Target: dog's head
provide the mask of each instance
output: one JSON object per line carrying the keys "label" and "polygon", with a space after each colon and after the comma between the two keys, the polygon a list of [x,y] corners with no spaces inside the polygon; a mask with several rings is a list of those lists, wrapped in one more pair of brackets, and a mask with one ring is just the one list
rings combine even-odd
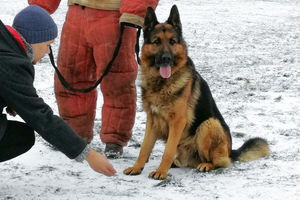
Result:
{"label": "dog's head", "polygon": [[157,75],[159,75],[164,78],[168,78],[181,67],[186,63],[187,57],[186,46],[182,36],[182,27],[178,10],[176,5],[174,5],[171,10],[169,17],[165,23],[159,23],[155,14],[154,10],[149,6],[145,18],[143,32],[144,30],[144,42],[142,50],[142,55],[141,59],[143,67],[150,67],[152,71],[155,70]]}

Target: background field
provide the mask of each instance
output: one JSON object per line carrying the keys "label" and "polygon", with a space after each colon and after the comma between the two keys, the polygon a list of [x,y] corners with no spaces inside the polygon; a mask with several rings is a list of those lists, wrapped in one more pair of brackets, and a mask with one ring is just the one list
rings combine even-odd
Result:
{"label": "background field", "polygon": [[[184,37],[188,45],[189,53],[201,75],[209,84],[217,104],[232,132],[233,138],[233,147],[237,148],[248,138],[259,136],[268,139],[272,153],[269,157],[246,163],[235,162],[231,167],[207,173],[199,173],[193,169],[171,169],[165,182],[149,179],[147,175],[159,165],[165,145],[160,141],[156,144],[151,157],[142,174],[138,176],[124,176],[122,171],[133,164],[138,155],[144,134],[146,117],[141,106],[141,93],[138,88],[138,106],[132,140],[125,149],[123,158],[111,161],[118,172],[116,176],[109,178],[91,171],[87,163],[76,163],[52,148],[37,135],[36,145],[27,153],[15,159],[0,164],[0,199],[10,200],[49,199],[53,200],[78,199],[116,199],[120,200],[143,199],[159,200],[170,199],[237,199],[290,200],[300,199],[300,60],[300,0],[196,0],[182,1],[161,0],[157,8],[158,21],[166,21],[172,4],[177,4],[182,20]],[[36,78],[35,85],[40,96],[58,113],[53,87],[53,70],[47,57],[36,66]],[[15,14],[28,4],[26,0],[0,0],[0,19],[6,24],[11,24]],[[105,146],[98,137],[101,126],[101,114],[102,98],[99,94],[94,135],[92,146],[102,152]],[[61,31],[67,8],[67,0],[62,0],[60,6],[53,16]],[[54,44],[54,52],[58,53],[59,39]],[[141,82],[138,76],[137,85]]]}

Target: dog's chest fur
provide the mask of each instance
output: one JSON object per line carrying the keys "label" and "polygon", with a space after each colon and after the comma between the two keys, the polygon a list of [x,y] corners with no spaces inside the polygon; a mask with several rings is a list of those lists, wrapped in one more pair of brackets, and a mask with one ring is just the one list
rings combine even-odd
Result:
{"label": "dog's chest fur", "polygon": [[168,137],[169,128],[168,125],[168,121],[170,121],[170,118],[178,112],[177,100],[181,99],[182,95],[185,95],[186,91],[190,89],[187,85],[191,78],[189,71],[181,70],[183,71],[173,74],[169,79],[165,79],[158,77],[142,76],[142,82],[141,86],[142,90],[142,97],[143,107],[146,112],[152,117],[153,121],[153,129],[155,129],[161,139],[166,140]]}
{"label": "dog's chest fur", "polygon": [[[171,111],[175,101],[183,94],[186,88],[188,82],[191,77],[189,73],[184,71],[182,72],[178,72],[172,75],[169,79],[165,79],[160,77],[156,77],[142,76],[142,82],[141,86],[142,90],[142,96],[143,106],[146,112],[150,111],[154,114],[162,114],[168,111],[167,110]],[[178,73],[183,73],[181,75]]]}

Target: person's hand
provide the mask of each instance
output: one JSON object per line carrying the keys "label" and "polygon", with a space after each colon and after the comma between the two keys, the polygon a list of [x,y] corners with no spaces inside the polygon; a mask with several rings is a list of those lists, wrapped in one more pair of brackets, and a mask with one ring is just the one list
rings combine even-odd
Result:
{"label": "person's hand", "polygon": [[142,27],[138,25],[133,23],[127,22],[120,22],[121,25],[134,28],[140,28]]}
{"label": "person's hand", "polygon": [[9,107],[6,107],[6,112],[10,115],[14,117],[17,115],[16,111],[15,111]]}
{"label": "person's hand", "polygon": [[101,173],[107,176],[111,176],[115,175],[116,171],[111,164],[107,159],[106,157],[92,149],[91,149],[86,158],[87,161],[92,169],[97,172]]}

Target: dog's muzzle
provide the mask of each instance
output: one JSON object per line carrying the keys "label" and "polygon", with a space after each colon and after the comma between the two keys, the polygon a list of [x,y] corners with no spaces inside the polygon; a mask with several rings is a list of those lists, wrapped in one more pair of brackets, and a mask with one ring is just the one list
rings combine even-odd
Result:
{"label": "dog's muzzle", "polygon": [[170,52],[166,52],[162,54],[158,54],[156,58],[156,65],[159,69],[161,77],[164,78],[169,78],[171,75],[171,69],[173,65],[173,57],[171,53]]}

